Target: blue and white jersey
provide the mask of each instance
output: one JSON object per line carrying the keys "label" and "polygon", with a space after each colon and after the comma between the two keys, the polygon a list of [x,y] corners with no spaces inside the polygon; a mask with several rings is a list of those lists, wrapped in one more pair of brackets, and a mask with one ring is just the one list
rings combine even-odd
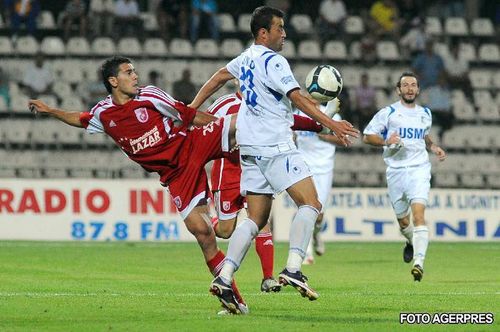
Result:
{"label": "blue and white jersey", "polygon": [[[392,155],[386,154],[384,158],[385,163],[390,167],[404,167],[420,165],[429,162],[428,154],[426,149],[425,138],[429,133],[432,123],[432,118],[431,111],[427,108],[417,105],[413,108],[408,108],[404,106],[399,101],[378,111],[363,132],[366,135],[378,135],[385,139],[389,138],[393,132],[397,132],[402,140],[404,146],[396,153]],[[387,148],[388,147],[384,147],[384,152]]]}
{"label": "blue and white jersey", "polygon": [[300,87],[295,78],[286,59],[265,46],[254,44],[226,65],[227,70],[234,76],[238,78],[243,100],[238,116],[236,138],[239,145],[241,154],[254,155],[264,155],[259,152],[259,147],[274,146],[281,144],[293,144],[293,134],[290,128],[293,124],[293,115],[291,103],[287,96],[289,92]]}
{"label": "blue and white jersey", "polygon": [[[336,147],[334,144],[324,141],[319,138],[318,133],[306,131],[295,131],[297,148],[300,151],[313,174],[333,173]],[[341,117],[338,113],[334,115],[333,119],[337,121],[342,121]],[[325,106],[321,105],[320,108],[324,113]],[[308,116],[299,111],[297,114],[304,116]]]}

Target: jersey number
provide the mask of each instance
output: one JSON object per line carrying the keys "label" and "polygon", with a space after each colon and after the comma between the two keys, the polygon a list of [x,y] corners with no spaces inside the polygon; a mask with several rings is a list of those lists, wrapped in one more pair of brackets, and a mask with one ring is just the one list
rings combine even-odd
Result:
{"label": "jersey number", "polygon": [[245,99],[246,104],[253,107],[257,106],[257,95],[254,90],[255,84],[253,83],[254,75],[253,71],[251,70],[255,68],[253,61],[250,61],[250,66],[246,68],[243,65],[241,68],[241,75],[239,78],[241,82],[241,90]]}

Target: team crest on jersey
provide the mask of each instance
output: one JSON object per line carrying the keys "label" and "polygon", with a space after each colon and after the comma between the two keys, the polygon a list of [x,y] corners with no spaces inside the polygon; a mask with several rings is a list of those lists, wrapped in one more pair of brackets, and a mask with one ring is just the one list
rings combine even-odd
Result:
{"label": "team crest on jersey", "polygon": [[301,168],[297,166],[293,166],[292,169],[292,171],[296,174],[300,174],[301,172]]}
{"label": "team crest on jersey", "polygon": [[228,211],[230,209],[231,205],[230,201],[223,201],[223,209],[224,211]]}
{"label": "team crest on jersey", "polygon": [[147,122],[149,117],[148,114],[147,109],[144,107],[133,110],[134,111],[136,116],[139,122],[143,123]]}
{"label": "team crest on jersey", "polygon": [[180,209],[182,205],[182,202],[180,197],[178,196],[176,196],[173,200],[174,203],[178,210],[179,209]]}

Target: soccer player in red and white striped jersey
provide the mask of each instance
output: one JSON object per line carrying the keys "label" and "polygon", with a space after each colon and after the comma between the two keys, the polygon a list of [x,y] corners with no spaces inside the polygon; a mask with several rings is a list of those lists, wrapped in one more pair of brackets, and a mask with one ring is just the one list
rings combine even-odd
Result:
{"label": "soccer player in red and white striped jersey", "polygon": [[[159,173],[162,185],[168,187],[171,196],[189,231],[196,237],[210,271],[217,276],[226,256],[218,249],[213,230],[206,222],[209,218],[207,200],[210,195],[207,176],[203,166],[209,161],[223,157],[230,149],[230,137],[234,137],[235,121],[231,116],[219,118],[204,112],[199,112],[174,99],[161,89],[153,86],[139,87],[138,76],[133,65],[129,59],[117,56],[106,60],[101,68],[103,82],[110,95],[99,103],[89,112],[70,112],[50,107],[39,100],[30,100],[29,105],[31,110],[49,115],[69,125],[86,129],[89,133],[107,133],[128,157],[142,166],[146,171]],[[234,298],[231,293],[228,302],[240,304],[244,302],[233,283]],[[240,308],[238,312],[248,311],[246,306]],[[192,125],[197,126],[192,130],[188,130]]]}

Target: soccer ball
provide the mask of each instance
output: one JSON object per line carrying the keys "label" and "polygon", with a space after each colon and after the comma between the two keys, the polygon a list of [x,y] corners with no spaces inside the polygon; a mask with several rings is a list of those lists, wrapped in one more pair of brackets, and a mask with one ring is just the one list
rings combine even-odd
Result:
{"label": "soccer ball", "polygon": [[328,65],[319,65],[311,70],[306,77],[305,84],[306,89],[314,99],[321,103],[327,102],[337,97],[341,92],[343,85],[343,80],[338,70],[332,66]]}

